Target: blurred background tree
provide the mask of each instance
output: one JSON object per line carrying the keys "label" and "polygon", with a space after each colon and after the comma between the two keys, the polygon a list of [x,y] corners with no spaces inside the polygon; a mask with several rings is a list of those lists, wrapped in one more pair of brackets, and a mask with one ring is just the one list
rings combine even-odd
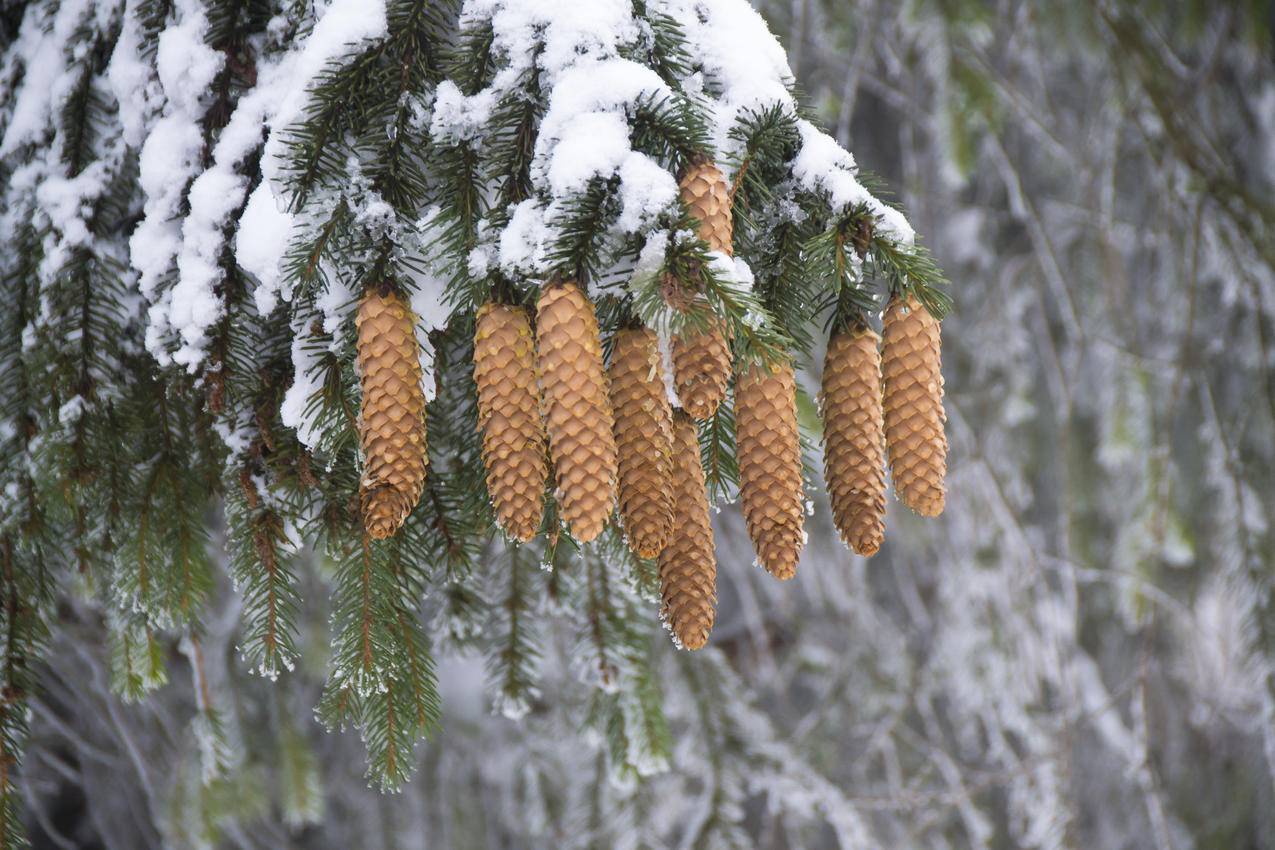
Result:
{"label": "blurred background tree", "polygon": [[[243,755],[225,781],[201,782],[198,743],[184,731],[202,707],[178,657],[169,683],[143,705],[124,707],[111,693],[94,612],[70,610],[52,636],[21,783],[37,847],[561,848],[566,847],[1268,848],[1275,846],[1275,225],[1275,11],[1269,3],[794,0],[758,4],[784,43],[812,111],[892,188],[955,285],[959,308],[944,324],[951,460],[949,505],[941,521],[923,523],[891,505],[887,543],[870,563],[847,553],[818,504],[797,583],[776,587],[757,569],[737,515],[718,516],[721,617],[708,651],[692,659],[661,643],[657,664],[669,727],[639,725],[581,741],[579,730],[608,695],[580,686],[570,628],[551,626],[540,637],[538,697],[520,722],[491,715],[481,658],[443,652],[439,673],[446,733],[420,749],[419,774],[399,796],[367,789],[359,741],[323,731],[308,716],[321,688],[323,647],[274,685],[247,674],[236,659],[237,595],[219,586],[197,654]],[[642,776],[611,769],[614,746],[648,753]],[[322,610],[303,610],[301,640],[325,641]],[[818,357],[801,379],[817,389]]]}

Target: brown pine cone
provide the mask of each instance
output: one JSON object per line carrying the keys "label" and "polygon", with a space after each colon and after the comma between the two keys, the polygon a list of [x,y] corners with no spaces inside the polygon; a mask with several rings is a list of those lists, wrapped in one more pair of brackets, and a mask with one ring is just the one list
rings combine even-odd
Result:
{"label": "brown pine cone", "polygon": [[804,541],[804,496],[799,432],[796,415],[794,370],[790,363],[782,363],[770,371],[764,365],[751,364],[736,379],[736,452],[738,461],[741,502],[747,529],[761,564],[776,578],[787,580],[794,576]]}
{"label": "brown pine cone", "polygon": [[541,386],[542,404],[561,515],[579,542],[590,542],[601,533],[614,507],[616,496],[617,462],[611,410],[595,312],[585,294],[572,282],[545,283],[538,305],[537,326],[537,364]]}
{"label": "brown pine cone", "polygon": [[[689,331],[674,338],[672,349],[675,383],[682,406],[692,417],[702,420],[713,416],[725,396],[729,382],[731,359],[725,329],[719,325],[703,331]],[[698,223],[698,234],[712,250],[733,254],[733,226],[729,185],[720,169],[709,160],[700,157],[687,168],[680,183],[682,201]]]}
{"label": "brown pine cone", "polygon": [[709,159],[701,157],[693,161],[686,169],[680,182],[681,198],[690,213],[698,222],[698,235],[713,250],[733,255],[733,221],[730,194],[730,186],[721,170]]}
{"label": "brown pine cone", "polygon": [[414,508],[422,491],[427,467],[425,405],[414,314],[398,293],[370,291],[362,297],[356,318],[357,338],[357,361],[362,393],[359,429],[365,465],[360,483],[360,500],[365,528],[370,536],[381,540],[394,534]]}
{"label": "brown pine cone", "polygon": [[715,550],[703,470],[701,465],[696,426],[682,411],[674,413],[673,430],[674,526],[671,538],[660,554],[658,563],[661,585],[661,617],[679,645],[690,650],[702,648],[706,643],[715,619],[716,594],[715,589],[716,573]]}
{"label": "brown pine cone", "polygon": [[541,523],[547,468],[544,426],[541,419],[535,367],[535,345],[528,312],[523,308],[490,302],[477,312],[474,346],[474,375],[477,388],[480,430],[483,436],[482,454],[488,489],[499,524],[515,539],[525,542],[535,538]]}
{"label": "brown pine cone", "polygon": [[884,379],[884,422],[892,477],[897,495],[904,504],[922,516],[938,516],[944,509],[947,442],[944,430],[943,379],[941,372],[941,344],[939,323],[915,297],[902,298],[896,295],[891,298],[885,314],[882,364]]}
{"label": "brown pine cone", "polygon": [[822,380],[822,405],[824,448],[824,472],[835,524],[844,542],[857,554],[871,556],[877,552],[884,538],[885,500],[885,465],[879,337],[871,328],[864,327],[835,334],[829,342]]}
{"label": "brown pine cone", "polygon": [[704,420],[712,417],[724,399],[728,388],[731,364],[730,350],[725,333],[720,327],[703,331],[689,331],[675,336],[672,341],[672,356],[675,385],[682,407],[695,419]]}
{"label": "brown pine cone", "polygon": [[614,338],[610,374],[611,403],[615,421],[615,439],[618,456],[620,510],[628,545],[641,558],[655,558],[665,546],[672,531],[673,518],[672,467],[672,415],[662,374],[663,366],[656,335],[648,329],[629,329],[617,332]]}

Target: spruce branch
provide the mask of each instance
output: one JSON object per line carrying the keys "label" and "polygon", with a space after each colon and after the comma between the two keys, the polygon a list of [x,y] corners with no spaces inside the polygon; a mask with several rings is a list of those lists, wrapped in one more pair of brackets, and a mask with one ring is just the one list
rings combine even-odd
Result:
{"label": "spruce branch", "polygon": [[295,640],[296,620],[301,604],[290,551],[296,545],[289,538],[283,513],[278,510],[280,495],[261,492],[248,467],[242,467],[235,483],[226,486],[225,507],[230,535],[231,573],[243,598],[241,653],[251,668],[274,680],[281,671],[292,669],[298,654]]}
{"label": "spruce branch", "polygon": [[532,702],[539,697],[537,674],[540,656],[531,620],[534,609],[532,579],[535,569],[528,551],[518,544],[511,544],[504,550],[508,558],[507,589],[497,617],[496,639],[490,649],[487,663],[488,675],[496,690],[494,710],[515,720],[530,711]]}

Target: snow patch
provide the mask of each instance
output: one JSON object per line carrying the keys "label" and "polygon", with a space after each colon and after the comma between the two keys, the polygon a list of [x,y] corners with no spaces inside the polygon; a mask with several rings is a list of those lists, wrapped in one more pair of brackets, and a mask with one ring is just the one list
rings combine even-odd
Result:
{"label": "snow patch", "polygon": [[263,181],[251,194],[239,221],[235,244],[236,259],[241,266],[256,278],[258,284],[253,293],[258,311],[263,315],[271,313],[282,299],[289,300],[291,293],[284,283],[281,265],[293,227],[293,216],[281,207],[269,185]]}

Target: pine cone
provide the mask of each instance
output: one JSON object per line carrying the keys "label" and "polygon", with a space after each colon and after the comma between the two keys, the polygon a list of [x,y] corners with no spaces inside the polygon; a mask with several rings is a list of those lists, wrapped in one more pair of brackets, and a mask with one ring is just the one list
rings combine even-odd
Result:
{"label": "pine cone", "polygon": [[662,375],[663,367],[656,335],[646,328],[617,331],[614,339],[610,371],[611,403],[615,421],[615,439],[618,455],[620,509],[628,545],[640,558],[655,558],[666,545],[673,526],[672,461],[672,415]]}
{"label": "pine cone", "polygon": [[[674,338],[672,349],[675,383],[682,406],[692,417],[702,420],[713,416],[725,396],[729,381],[731,360],[725,329],[719,325],[703,331],[689,331]],[[687,168],[680,183],[682,201],[699,224],[698,234],[712,250],[733,254],[733,227],[729,185],[720,169],[707,159],[699,159]]]}
{"label": "pine cone", "polygon": [[498,522],[512,537],[524,542],[536,537],[541,521],[547,470],[544,426],[540,415],[535,366],[535,346],[529,316],[525,309],[491,302],[477,312],[474,348],[474,374],[477,387],[480,429],[483,435],[482,455],[486,471],[487,484]]}
{"label": "pine cone", "polygon": [[947,441],[944,430],[943,381],[941,370],[941,344],[939,323],[915,297],[903,298],[892,296],[884,317],[883,369],[884,381],[884,418],[892,478],[897,495],[904,504],[923,516],[938,516],[944,508]]}
{"label": "pine cone", "polygon": [[716,575],[715,550],[695,423],[680,410],[673,420],[674,526],[671,538],[661,553],[658,560],[661,585],[661,617],[679,645],[687,649],[695,650],[704,647],[714,622],[716,599],[715,585]]}
{"label": "pine cone", "polygon": [[875,555],[884,539],[885,483],[884,429],[882,412],[880,338],[868,327],[834,334],[828,346],[822,382],[822,411],[824,426],[824,472],[835,524],[842,538],[854,552],[866,556]]}
{"label": "pine cone", "polygon": [[733,223],[729,185],[722,171],[712,161],[701,157],[688,166],[680,182],[681,198],[691,215],[699,222],[698,235],[713,250],[733,255]]}
{"label": "pine cone", "polygon": [[763,365],[752,365],[736,378],[736,451],[738,460],[741,502],[748,532],[761,564],[776,578],[787,580],[794,576],[804,540],[804,497],[800,440],[796,416],[794,371],[791,364],[785,363],[770,371]]}
{"label": "pine cone", "polygon": [[672,355],[675,382],[678,398],[686,412],[695,419],[704,420],[712,417],[725,397],[729,383],[731,356],[725,333],[718,327],[701,332],[691,331],[675,336],[672,342]]}
{"label": "pine cone", "polygon": [[598,326],[592,304],[574,282],[546,283],[538,303],[537,334],[537,361],[542,393],[542,404],[561,515],[579,542],[590,542],[601,533],[615,505],[617,464],[612,415],[603,365]]}
{"label": "pine cone", "polygon": [[422,491],[427,467],[425,405],[414,315],[404,300],[393,291],[383,294],[373,291],[362,296],[357,315],[357,359],[362,395],[359,429],[365,467],[360,484],[360,502],[366,530],[373,538],[383,539],[395,533],[415,507]]}

